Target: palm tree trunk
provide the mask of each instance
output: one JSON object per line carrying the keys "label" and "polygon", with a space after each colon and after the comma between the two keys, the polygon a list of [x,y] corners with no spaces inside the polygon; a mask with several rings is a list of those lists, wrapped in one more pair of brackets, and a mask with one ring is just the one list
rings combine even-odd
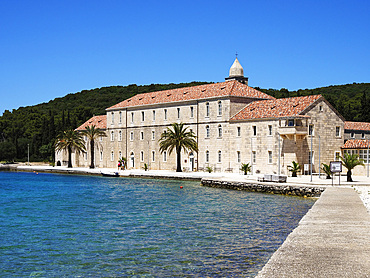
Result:
{"label": "palm tree trunk", "polygon": [[349,171],[348,169],[347,174],[347,182],[353,182],[351,175],[352,174],[350,169]]}
{"label": "palm tree trunk", "polygon": [[176,172],[182,172],[181,163],[181,148],[176,148],[177,158],[177,168]]}
{"label": "palm tree trunk", "polygon": [[90,140],[91,156],[91,162],[90,167],[91,169],[95,168],[94,163],[94,140]]}
{"label": "palm tree trunk", "polygon": [[72,168],[72,149],[69,145],[68,148],[68,168]]}

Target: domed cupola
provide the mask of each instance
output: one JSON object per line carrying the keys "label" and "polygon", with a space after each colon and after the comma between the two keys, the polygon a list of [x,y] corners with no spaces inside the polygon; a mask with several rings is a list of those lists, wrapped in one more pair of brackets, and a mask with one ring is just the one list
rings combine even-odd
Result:
{"label": "domed cupola", "polygon": [[243,68],[237,58],[238,57],[236,57],[229,71],[229,77],[225,78],[225,80],[236,80],[244,84],[248,85],[248,78],[246,77],[244,77],[244,73]]}

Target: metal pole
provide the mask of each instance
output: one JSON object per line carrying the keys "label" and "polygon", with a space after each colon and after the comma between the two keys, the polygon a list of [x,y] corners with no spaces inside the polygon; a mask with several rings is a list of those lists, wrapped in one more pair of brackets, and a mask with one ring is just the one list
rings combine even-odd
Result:
{"label": "metal pole", "polygon": [[311,169],[311,175],[310,180],[312,183],[312,177],[313,161],[313,156],[312,158],[313,153],[312,148],[313,150],[313,129],[311,132],[311,154],[310,161],[311,159],[310,163]]}
{"label": "metal pole", "polygon": [[253,146],[252,137],[251,139],[251,170],[253,176]]}
{"label": "metal pole", "polygon": [[29,143],[28,146],[28,167],[30,165],[29,158]]}
{"label": "metal pole", "polygon": [[367,140],[367,148],[368,146],[367,151],[367,177],[369,177],[369,140]]}
{"label": "metal pole", "polygon": [[321,175],[321,139],[319,134],[319,178],[321,177],[320,173]]}
{"label": "metal pole", "polygon": [[277,132],[278,136],[278,174],[280,177],[280,158],[281,154],[280,151],[281,153],[280,146],[280,134],[278,133]]}

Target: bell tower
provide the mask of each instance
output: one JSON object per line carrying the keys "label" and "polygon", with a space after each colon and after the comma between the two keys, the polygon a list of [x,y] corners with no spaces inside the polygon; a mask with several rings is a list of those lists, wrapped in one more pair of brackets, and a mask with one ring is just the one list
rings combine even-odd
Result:
{"label": "bell tower", "polygon": [[[244,73],[243,68],[238,60],[238,58],[236,57],[229,71],[229,77],[225,78],[226,82],[228,80],[236,80],[244,84],[248,85],[248,77],[244,77]],[[237,54],[236,55],[237,57]]]}

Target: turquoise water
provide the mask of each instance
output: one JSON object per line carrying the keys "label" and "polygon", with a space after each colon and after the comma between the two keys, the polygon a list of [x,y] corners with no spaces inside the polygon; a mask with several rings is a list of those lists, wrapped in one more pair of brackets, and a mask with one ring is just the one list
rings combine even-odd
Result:
{"label": "turquoise water", "polygon": [[209,188],[199,186],[199,182],[114,178],[28,173],[0,172],[0,277],[254,277],[315,201],[308,199]]}

